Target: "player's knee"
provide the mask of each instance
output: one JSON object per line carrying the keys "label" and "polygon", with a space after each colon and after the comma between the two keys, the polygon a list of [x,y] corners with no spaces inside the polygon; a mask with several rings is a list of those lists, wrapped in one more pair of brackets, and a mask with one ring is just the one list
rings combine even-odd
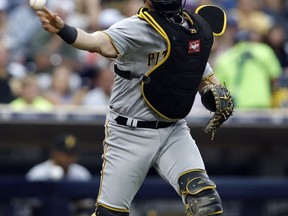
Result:
{"label": "player's knee", "polygon": [[97,205],[96,208],[95,213],[91,216],[129,216],[129,212],[125,210],[117,210],[111,209],[102,205]]}
{"label": "player's knee", "polygon": [[223,211],[222,203],[220,197],[217,192],[215,183],[211,180],[210,180],[208,176],[204,170],[193,170],[195,171],[187,172],[180,176],[178,180],[180,192],[185,203],[186,212],[188,216],[202,216],[217,215],[221,215]]}

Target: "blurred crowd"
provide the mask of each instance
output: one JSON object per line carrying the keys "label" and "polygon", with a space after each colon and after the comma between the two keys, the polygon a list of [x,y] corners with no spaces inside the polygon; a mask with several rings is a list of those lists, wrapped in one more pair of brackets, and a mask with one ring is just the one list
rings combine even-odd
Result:
{"label": "blurred crowd", "polygon": [[[58,105],[107,106],[110,96],[114,78],[113,65],[113,60],[106,59],[97,54],[77,50],[66,44],[56,35],[50,34],[44,31],[34,11],[30,8],[28,0],[0,0],[0,104],[9,104],[14,110],[23,110],[31,107],[40,111],[49,111]],[[234,97],[236,108],[279,108],[288,107],[288,1],[279,0],[186,0],[186,9],[195,10],[199,5],[210,4],[217,5],[223,8],[227,14],[227,26],[225,34],[216,38],[211,55],[210,62],[216,75],[229,89]],[[61,0],[61,4],[56,0],[47,0],[47,7],[58,14],[70,25],[81,28],[89,32],[105,29],[124,18],[133,15],[143,4],[143,0]]]}

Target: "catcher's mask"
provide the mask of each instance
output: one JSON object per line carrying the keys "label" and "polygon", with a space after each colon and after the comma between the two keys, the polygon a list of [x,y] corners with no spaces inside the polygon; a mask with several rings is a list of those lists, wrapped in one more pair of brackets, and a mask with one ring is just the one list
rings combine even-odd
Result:
{"label": "catcher's mask", "polygon": [[182,14],[182,10],[185,4],[186,0],[184,0],[184,4],[182,6],[182,0],[151,0],[151,2],[154,8],[157,12],[159,12],[169,18],[173,17],[177,15]]}

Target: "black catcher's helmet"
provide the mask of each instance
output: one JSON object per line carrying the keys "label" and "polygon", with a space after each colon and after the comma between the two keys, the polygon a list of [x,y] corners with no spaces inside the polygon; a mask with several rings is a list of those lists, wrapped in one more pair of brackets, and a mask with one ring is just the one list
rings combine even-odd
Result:
{"label": "black catcher's helmet", "polygon": [[178,14],[181,14],[182,12],[182,8],[183,8],[182,4],[182,0],[151,0],[152,3],[155,10],[160,13],[163,14],[168,17],[172,17]]}

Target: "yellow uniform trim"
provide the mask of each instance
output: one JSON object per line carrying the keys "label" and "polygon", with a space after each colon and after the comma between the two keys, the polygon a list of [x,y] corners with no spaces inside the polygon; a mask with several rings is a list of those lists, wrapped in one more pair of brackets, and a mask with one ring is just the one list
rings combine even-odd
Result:
{"label": "yellow uniform trim", "polygon": [[200,179],[203,177],[196,177],[188,181],[186,186],[186,190],[189,194],[194,195],[199,193],[205,190],[210,189],[215,189],[216,187],[216,185],[212,186],[209,186],[211,185],[201,188],[200,188],[196,191],[193,193],[190,191],[189,191],[188,187],[189,183],[190,183],[196,179]]}
{"label": "yellow uniform trim", "polygon": [[202,78],[202,82],[203,81],[207,79],[211,79],[209,78],[214,75],[214,72],[213,72],[208,75]]}
{"label": "yellow uniform trim", "polygon": [[128,213],[130,211],[127,209],[121,209],[112,207],[101,203],[96,204],[99,206],[103,206],[105,208],[113,211],[122,212]]}
{"label": "yellow uniform trim", "polygon": [[193,172],[202,172],[206,173],[206,170],[200,169],[190,169],[192,170],[188,170],[184,172],[179,175],[178,179],[182,176],[188,173]]}
{"label": "yellow uniform trim", "polygon": [[227,17],[225,11],[221,8],[217,6],[213,5],[201,5],[203,6],[199,6],[195,11],[195,13],[199,14],[197,13],[203,8],[209,6],[217,7],[218,8],[223,12],[224,16],[224,21],[222,31],[219,33],[217,33],[213,32],[214,37],[215,36],[219,36],[223,35],[226,30],[227,21]]}
{"label": "yellow uniform trim", "polygon": [[[188,173],[193,172],[202,172],[207,173],[206,170],[200,169],[190,169],[192,170],[188,170],[180,174],[177,179],[178,179],[182,176]],[[186,194],[184,193],[186,192],[182,193],[180,189],[180,185],[178,183],[178,188],[179,194]]]}
{"label": "yellow uniform trim", "polygon": [[[155,20],[147,11],[144,11],[145,8],[141,8],[138,17],[144,20],[150,24],[166,41],[167,43],[167,52],[165,57],[156,65],[149,70],[145,75],[145,76],[149,76],[152,72],[160,66],[167,60],[170,55],[171,51],[171,44],[169,38],[166,33],[163,29]],[[143,93],[144,89],[144,82],[142,82],[141,89],[143,97],[145,101],[149,106],[151,108],[160,116],[165,119],[170,120],[174,120],[164,115],[155,109],[149,102]]]}
{"label": "yellow uniform trim", "polygon": [[224,212],[223,211],[223,210],[219,211],[218,211],[211,214],[209,215],[218,215]]}
{"label": "yellow uniform trim", "polygon": [[[116,208],[106,205],[102,203],[99,203],[98,200],[102,193],[102,183],[104,180],[104,170],[106,166],[106,161],[105,156],[107,153],[110,146],[106,143],[106,139],[110,136],[109,133],[109,122],[108,120],[105,124],[105,138],[103,142],[103,147],[105,144],[107,145],[104,151],[104,154],[102,155],[103,163],[101,174],[101,179],[99,188],[99,192],[96,203],[96,206],[102,206],[107,209],[119,212],[129,212],[129,210],[127,209],[122,209]],[[94,216],[93,214],[92,216]]]}
{"label": "yellow uniform trim", "polygon": [[103,31],[100,31],[103,33],[110,39],[111,43],[117,52],[118,54],[117,58],[118,57],[120,53],[114,42],[110,36],[110,35]]}
{"label": "yellow uniform trim", "polygon": [[101,176],[99,188],[99,192],[97,198],[96,203],[98,203],[98,200],[102,193],[102,183],[104,180],[104,170],[106,166],[106,162],[105,155],[107,154],[109,147],[109,146],[106,142],[107,137],[109,136],[108,127],[108,120],[105,124],[105,131],[106,131],[105,135],[105,139],[103,141],[103,147],[105,143],[107,144],[106,149],[105,147],[104,154],[102,156],[103,162],[101,174]]}
{"label": "yellow uniform trim", "polygon": [[190,17],[184,10],[183,13],[183,14],[185,17],[186,18],[192,23],[190,24],[194,24],[194,22]]}

